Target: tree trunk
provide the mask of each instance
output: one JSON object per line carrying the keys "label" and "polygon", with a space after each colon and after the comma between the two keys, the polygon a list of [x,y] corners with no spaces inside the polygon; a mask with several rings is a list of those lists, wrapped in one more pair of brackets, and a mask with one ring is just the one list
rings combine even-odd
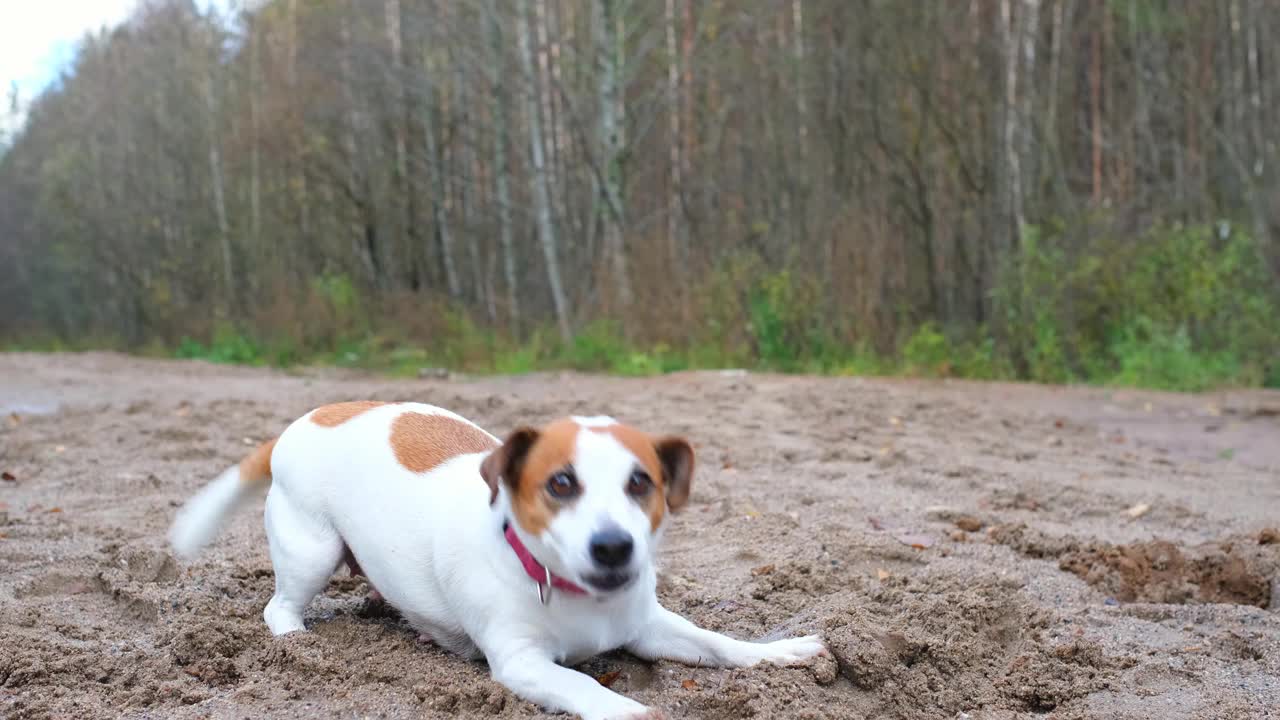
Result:
{"label": "tree trunk", "polygon": [[534,0],[533,33],[538,80],[543,90],[539,96],[543,132],[542,141],[546,163],[545,167],[554,216],[558,218],[563,216],[557,207],[561,200],[559,190],[562,186],[560,149],[557,131],[557,119],[555,93],[555,78],[552,66],[547,0]]}
{"label": "tree trunk", "polygon": [[1023,60],[1023,66],[1021,70],[1022,81],[1021,115],[1018,128],[1020,142],[1017,151],[1020,161],[1015,177],[1015,223],[1014,248],[1020,248],[1022,228],[1026,221],[1026,206],[1029,198],[1036,197],[1035,170],[1033,163],[1034,142],[1036,53],[1038,37],[1040,0],[1023,0],[1023,12],[1019,22]]}
{"label": "tree trunk", "polygon": [[1226,44],[1227,68],[1230,78],[1230,92],[1228,101],[1232,122],[1229,128],[1228,137],[1239,140],[1239,147],[1247,147],[1250,135],[1247,124],[1247,109],[1248,98],[1245,81],[1246,73],[1246,60],[1244,56],[1244,31],[1242,25],[1241,0],[1230,0],[1228,6],[1229,40]]}
{"label": "tree trunk", "polygon": [[339,55],[344,122],[342,129],[342,140],[346,156],[348,195],[353,204],[356,215],[351,225],[350,231],[354,252],[363,265],[371,283],[377,288],[383,288],[383,279],[377,245],[377,234],[367,186],[367,177],[359,145],[361,126],[361,114],[354,95],[355,77],[351,62],[354,51],[349,19],[345,13],[340,18],[340,30],[341,47]]}
{"label": "tree trunk", "polygon": [[503,43],[497,0],[488,0],[489,24],[489,67],[491,87],[491,98],[494,128],[494,171],[497,197],[500,246],[502,251],[506,291],[507,308],[510,330],[518,338],[520,329],[520,306],[518,302],[518,286],[511,214],[511,202],[508,177],[509,173],[508,154],[510,119],[507,103],[507,88],[503,82],[505,76],[502,54]]}
{"label": "tree trunk", "polygon": [[203,84],[206,106],[208,154],[212,187],[214,211],[217,225],[222,259],[226,308],[230,310],[234,305],[236,291],[233,272],[229,224],[224,195],[224,181],[220,146],[218,138],[217,105],[214,84],[213,69],[209,69],[206,73]]}
{"label": "tree trunk", "polygon": [[533,167],[533,192],[536,209],[538,233],[544,256],[557,324],[562,341],[567,343],[573,339],[569,320],[569,311],[561,281],[557,245],[551,214],[550,200],[539,116],[539,103],[541,91],[534,68],[534,61],[530,40],[528,0],[517,0],[517,24],[518,46],[526,87],[526,96],[530,150]]}
{"label": "tree trunk", "polygon": [[1248,23],[1246,52],[1249,84],[1250,128],[1253,147],[1251,153],[1256,159],[1253,170],[1256,179],[1260,181],[1266,169],[1264,159],[1267,155],[1264,137],[1265,118],[1259,55],[1259,25],[1263,23],[1261,0],[1249,0],[1250,19]]}
{"label": "tree trunk", "polygon": [[[393,225],[399,225],[394,236],[388,239],[389,244],[398,248],[403,247],[404,239],[412,225],[411,207],[408,202],[409,194],[406,121],[407,117],[406,95],[404,87],[406,79],[403,49],[402,18],[400,0],[384,0],[385,29],[387,37],[391,71],[390,84],[392,96],[388,117],[394,141],[394,174],[390,202]],[[404,272],[393,267],[392,272]],[[401,253],[397,251],[395,256],[400,257]]]}
{"label": "tree trunk", "polygon": [[248,97],[250,112],[250,241],[255,249],[261,247],[261,199],[260,164],[260,113],[259,42],[258,35],[251,23],[248,34],[249,52],[249,78]]}
{"label": "tree trunk", "polygon": [[604,173],[603,186],[605,245],[609,257],[620,310],[624,311],[631,306],[633,299],[624,239],[625,208],[623,160],[625,113],[625,100],[622,96],[620,85],[623,71],[622,34],[618,31],[621,21],[617,5],[620,0],[598,0],[595,16],[597,63],[600,73],[598,90],[599,110],[599,129]]}
{"label": "tree trunk", "polygon": [[693,91],[693,73],[695,29],[693,11],[694,0],[683,0],[683,20],[682,56],[683,71],[680,83],[683,96],[683,118],[681,125],[684,135],[682,139],[682,178],[686,180],[692,177],[692,170],[691,166],[695,145],[694,104]]}
{"label": "tree trunk", "polygon": [[667,95],[669,122],[669,139],[670,172],[667,214],[667,233],[669,256],[681,301],[682,310],[687,310],[683,301],[683,276],[688,263],[682,235],[683,161],[681,155],[682,134],[681,130],[680,53],[677,44],[675,0],[666,0],[666,41],[668,57],[667,78]]}
{"label": "tree trunk", "polygon": [[484,275],[485,268],[481,260],[481,245],[476,234],[467,232],[473,225],[473,209],[479,184],[475,164],[476,139],[474,134],[475,120],[469,112],[473,105],[467,89],[471,88],[464,75],[465,63],[456,57],[453,62],[455,95],[453,105],[456,109],[457,159],[458,188],[460,225],[464,233],[463,241],[466,245],[468,260],[471,266],[472,289],[472,299],[482,305],[490,307]]}
{"label": "tree trunk", "polygon": [[[1052,180],[1063,197],[1069,191],[1066,187],[1066,176],[1062,148],[1062,140],[1059,133],[1059,111],[1064,39],[1069,33],[1068,20],[1071,16],[1072,4],[1074,0],[1053,0],[1052,29],[1052,43],[1050,52],[1049,85],[1047,96],[1048,105],[1043,135],[1045,146],[1042,156],[1042,180]],[[1053,172],[1052,179],[1047,176],[1048,172]]]}
{"label": "tree trunk", "polygon": [[1147,59],[1144,47],[1144,35],[1138,27],[1139,0],[1130,0],[1129,12],[1130,20],[1135,107],[1134,134],[1136,150],[1134,162],[1138,169],[1139,178],[1150,177],[1158,177],[1160,173],[1158,152],[1151,129],[1151,107],[1148,85],[1144,76]]}
{"label": "tree trunk", "polygon": [[796,136],[796,155],[799,161],[794,164],[795,171],[791,178],[786,191],[790,211],[786,223],[789,235],[793,238],[807,238],[808,202],[810,186],[810,164],[808,156],[808,140],[809,126],[807,93],[808,89],[805,77],[806,51],[804,41],[804,0],[791,0],[793,71],[790,76],[794,85]]}
{"label": "tree trunk", "polygon": [[804,70],[806,55],[803,32],[803,0],[791,0],[793,25],[792,29],[795,91],[795,97],[798,129],[797,134],[797,151],[801,159],[800,166],[803,170],[806,166],[808,127],[808,114]]}
{"label": "tree trunk", "polygon": [[296,174],[299,232],[303,242],[307,242],[311,235],[311,218],[310,195],[308,185],[306,148],[303,136],[306,125],[304,120],[302,106],[298,94],[297,60],[299,48],[299,39],[297,6],[298,0],[288,0],[288,43],[285,74],[292,119],[298,124],[290,126],[293,168],[292,172]]}
{"label": "tree trunk", "polygon": [[998,219],[1000,225],[995,260],[998,266],[1010,260],[1008,254],[1016,242],[1016,236],[1021,230],[1023,222],[1022,212],[1019,134],[1020,106],[1018,102],[1019,32],[1014,26],[1011,6],[1014,0],[1001,0],[999,24],[1004,75],[1003,76],[1001,113],[1002,120],[1000,161],[997,165]]}
{"label": "tree trunk", "polygon": [[422,115],[422,122],[428,162],[431,169],[433,219],[449,296],[455,300],[460,297],[461,291],[454,256],[452,236],[445,205],[447,194],[442,154],[439,147],[435,115],[437,108],[435,73],[429,48],[423,50],[423,62],[425,90],[425,100]]}
{"label": "tree trunk", "polygon": [[1091,157],[1092,165],[1092,200],[1095,205],[1101,205],[1103,198],[1103,149],[1102,104],[1102,35],[1097,28],[1097,14],[1109,12],[1102,0],[1094,0],[1095,28],[1091,34],[1090,47],[1090,61],[1088,75],[1090,94]]}

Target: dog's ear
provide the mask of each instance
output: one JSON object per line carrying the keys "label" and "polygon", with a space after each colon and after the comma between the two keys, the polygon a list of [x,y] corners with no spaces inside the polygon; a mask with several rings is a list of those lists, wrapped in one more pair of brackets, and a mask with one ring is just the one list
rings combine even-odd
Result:
{"label": "dog's ear", "polygon": [[514,488],[519,479],[520,473],[528,453],[539,435],[538,431],[529,427],[521,427],[512,431],[501,446],[491,451],[482,463],[480,471],[490,489],[490,505],[496,501],[500,481],[505,481],[510,487]]}
{"label": "dog's ear", "polygon": [[673,436],[661,437],[655,441],[655,449],[663,468],[667,503],[672,511],[677,511],[683,507],[689,499],[694,468],[694,453],[689,443],[683,438]]}

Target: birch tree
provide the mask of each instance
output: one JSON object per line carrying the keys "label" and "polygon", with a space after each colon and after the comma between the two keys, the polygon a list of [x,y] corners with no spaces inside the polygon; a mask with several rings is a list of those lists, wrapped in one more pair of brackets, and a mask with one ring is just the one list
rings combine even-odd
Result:
{"label": "birch tree", "polygon": [[598,0],[594,20],[595,38],[599,76],[599,131],[603,172],[604,239],[613,272],[611,279],[616,288],[617,299],[622,309],[630,308],[633,300],[624,236],[626,209],[624,183],[623,151],[625,144],[626,103],[620,88],[624,71],[625,53],[622,43],[624,35],[621,31],[623,17],[618,6],[625,0]]}
{"label": "birch tree", "polygon": [[539,102],[542,91],[534,67],[534,60],[530,37],[528,0],[516,0],[518,50],[525,83],[526,112],[532,169],[532,188],[537,219],[537,232],[542,250],[555,313],[556,323],[562,340],[569,341],[572,337],[568,306],[562,284],[556,237],[553,224],[547,172],[542,145],[542,133],[539,115]]}

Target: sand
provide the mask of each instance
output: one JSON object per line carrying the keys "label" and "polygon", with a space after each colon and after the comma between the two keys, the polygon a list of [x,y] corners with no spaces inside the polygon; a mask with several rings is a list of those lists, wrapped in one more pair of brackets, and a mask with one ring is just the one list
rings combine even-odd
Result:
{"label": "sand", "polygon": [[392,611],[365,602],[366,584],[340,573],[306,615],[311,632],[273,640],[260,617],[273,583],[259,512],[247,512],[195,563],[180,566],[168,553],[163,538],[177,505],[226,466],[317,404],[350,399],[414,400],[444,405],[497,432],[571,413],[608,413],[651,431],[686,433],[700,457],[691,505],[674,520],[660,556],[660,597],[666,605],[709,628],[752,640],[819,631],[833,654],[796,668],[697,669],[610,653],[580,667],[615,689],[679,718],[1276,718],[1280,711],[1280,393],[1259,391],[1190,395],[1008,384],[702,373],[629,380],[570,374],[393,381],[342,371],[282,372],[97,354],[76,355],[0,354],[0,633],[0,716],[17,718],[542,717],[489,678],[486,668],[420,642]]}

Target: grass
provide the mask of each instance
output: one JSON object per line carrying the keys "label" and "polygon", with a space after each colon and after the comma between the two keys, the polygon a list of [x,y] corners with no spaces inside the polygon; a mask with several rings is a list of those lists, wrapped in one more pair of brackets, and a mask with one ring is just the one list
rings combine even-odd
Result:
{"label": "grass", "polygon": [[[413,377],[423,368],[442,368],[475,374],[515,375],[548,370],[578,370],[626,376],[654,376],[676,371],[736,368],[763,371],[841,376],[897,376],[1080,383],[1182,391],[1197,391],[1226,386],[1280,386],[1276,370],[1263,379],[1245,369],[1231,353],[1195,349],[1186,331],[1167,331],[1146,323],[1124,330],[1106,350],[1109,358],[1089,362],[1095,373],[1068,373],[1057,367],[1046,377],[1042,368],[1029,378],[1016,372],[1008,361],[1000,358],[994,338],[955,342],[930,322],[911,334],[898,354],[882,355],[864,347],[834,347],[828,344],[753,357],[745,353],[727,354],[710,343],[681,350],[662,344],[644,347],[631,344],[606,323],[590,326],[568,344],[548,341],[545,330],[524,344],[514,344],[489,335],[435,345],[433,349],[389,343],[374,336],[342,342],[330,350],[303,352],[291,347],[259,343],[244,334],[225,331],[206,344],[186,337],[171,351],[153,344],[138,354],[203,360],[218,363],[279,367],[313,365],[358,368],[398,377]],[[8,344],[9,351],[68,351],[82,349],[62,342]]]}
{"label": "grass", "polygon": [[[1115,342],[1104,349],[1109,357],[1088,362],[1093,373],[1073,373],[1057,368],[1028,379],[1001,357],[996,340],[986,335],[975,341],[953,341],[936,324],[926,323],[909,336],[898,353],[884,356],[864,346],[839,347],[829,343],[791,348],[784,354],[775,346],[765,354],[727,353],[710,343],[679,349],[663,344],[642,347],[627,342],[617,327],[607,322],[587,326],[569,345],[551,340],[549,329],[535,333],[527,342],[515,344],[474,328],[431,349],[392,342],[373,336],[342,342],[330,350],[302,352],[292,347],[258,343],[246,335],[223,329],[207,344],[186,338],[171,352],[155,348],[145,353],[243,365],[285,367],[313,365],[359,368],[398,377],[413,377],[423,368],[441,368],[483,375],[505,375],[565,369],[629,376],[654,376],[676,371],[736,368],[763,371],[841,376],[897,376],[1080,383],[1194,392],[1224,386],[1277,385],[1246,373],[1232,353],[1195,349],[1186,331],[1166,331],[1146,320],[1117,334]],[[70,350],[65,344],[10,346],[11,350]]]}
{"label": "grass", "polygon": [[[480,374],[520,374],[544,370],[568,369],[647,377],[680,370],[729,368],[831,375],[889,375],[1093,384],[1190,391],[1229,386],[1280,386],[1280,296],[1250,237],[1235,230],[1224,235],[1216,224],[1157,228],[1139,239],[1101,236],[1067,241],[1065,229],[1026,228],[1018,261],[1006,269],[993,300],[1000,314],[993,328],[950,329],[929,321],[914,324],[892,351],[878,351],[812,309],[821,305],[822,294],[816,282],[785,269],[773,271],[755,257],[735,258],[706,280],[698,308],[698,333],[680,344],[631,342],[618,324],[604,319],[585,326],[566,344],[548,325],[516,341],[445,306],[410,303],[410,312],[399,316],[371,309],[350,281],[340,276],[319,277],[310,285],[310,322],[299,321],[271,330],[219,323],[203,339],[185,337],[169,348],[154,340],[134,352],[257,366],[328,365],[359,368],[410,377],[426,366]],[[38,337],[9,349],[52,350],[79,349],[63,340]],[[386,317],[428,318],[430,325],[410,332]],[[102,340],[77,343],[84,347],[122,347]],[[413,341],[414,336],[432,338],[429,346]]]}

